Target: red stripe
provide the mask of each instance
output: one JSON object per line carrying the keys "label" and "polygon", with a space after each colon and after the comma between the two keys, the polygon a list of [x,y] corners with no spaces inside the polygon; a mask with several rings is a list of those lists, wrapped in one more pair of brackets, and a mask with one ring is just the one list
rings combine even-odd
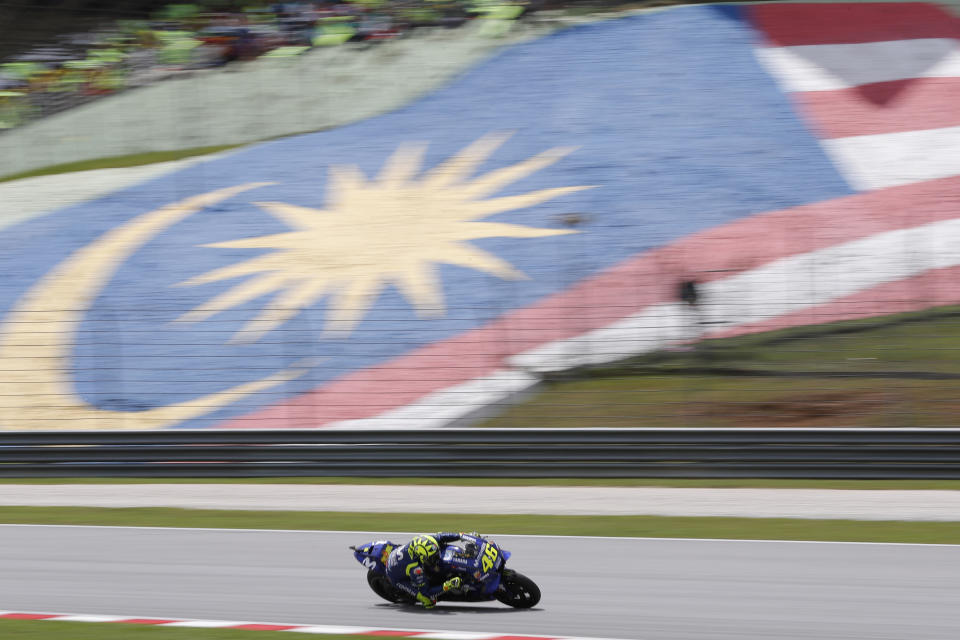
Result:
{"label": "red stripe", "polygon": [[181,621],[176,619],[164,619],[142,618],[130,618],[128,619],[118,620],[114,622],[129,624],[156,625],[165,624]]}
{"label": "red stripe", "polygon": [[289,625],[267,624],[257,624],[253,623],[251,624],[245,624],[226,627],[225,628],[233,629],[250,630],[273,631],[279,631],[302,628],[304,625]]}
{"label": "red stripe", "polygon": [[0,618],[9,619],[39,620],[61,617],[61,614],[42,614],[20,613],[9,613],[0,615]]}
{"label": "red stripe", "polygon": [[694,272],[702,282],[724,278],[783,257],[800,254],[878,233],[958,217],[955,201],[960,190],[960,176],[875,191],[755,216],[683,238],[667,247],[642,254],[531,307],[518,310],[494,322],[447,341],[431,344],[381,365],[352,373],[283,403],[218,425],[222,428],[315,428],[331,421],[366,418],[412,402],[433,391],[471,380],[507,366],[507,358],[550,341],[568,338],[609,325],[648,306],[674,299],[676,281]]}
{"label": "red stripe", "polygon": [[845,3],[841,4],[772,4],[754,5],[747,8],[747,14],[757,28],[764,32],[770,41],[782,46],[856,43],[924,38],[960,38],[960,20],[938,6],[924,3]]}
{"label": "red stripe", "polygon": [[960,78],[922,78],[870,84],[843,90],[796,93],[791,95],[800,103],[802,111],[812,120],[821,137],[830,138],[890,133],[955,126],[960,124]]}

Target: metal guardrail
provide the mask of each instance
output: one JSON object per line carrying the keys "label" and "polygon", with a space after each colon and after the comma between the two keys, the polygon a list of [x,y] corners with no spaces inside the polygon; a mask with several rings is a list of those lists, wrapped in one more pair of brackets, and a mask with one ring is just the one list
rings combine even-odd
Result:
{"label": "metal guardrail", "polygon": [[939,479],[960,478],[960,429],[446,429],[438,430],[314,430],[90,432],[0,432],[0,477],[275,477],[310,476],[558,477],[839,478]]}

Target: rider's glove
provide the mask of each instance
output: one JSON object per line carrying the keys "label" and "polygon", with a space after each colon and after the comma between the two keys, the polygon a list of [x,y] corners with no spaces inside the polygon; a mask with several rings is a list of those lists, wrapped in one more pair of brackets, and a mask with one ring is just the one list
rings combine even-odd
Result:
{"label": "rider's glove", "polygon": [[424,606],[424,608],[433,608],[436,604],[436,600],[429,597],[419,592],[416,597],[418,602]]}
{"label": "rider's glove", "polygon": [[449,579],[443,583],[443,591],[446,592],[455,589],[459,589],[462,584],[462,579],[459,577],[454,577]]}

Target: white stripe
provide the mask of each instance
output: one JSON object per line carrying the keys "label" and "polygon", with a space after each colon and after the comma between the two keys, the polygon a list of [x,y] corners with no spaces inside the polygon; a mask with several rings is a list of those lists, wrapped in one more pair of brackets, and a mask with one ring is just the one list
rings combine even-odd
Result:
{"label": "white stripe", "polygon": [[184,620],[175,622],[163,624],[157,626],[172,627],[211,628],[223,628],[246,624],[250,624],[245,622],[214,620]]}
{"label": "white stripe", "polygon": [[960,48],[954,39],[938,38],[861,43],[857,44],[816,45],[782,47],[759,47],[754,51],[762,66],[779,81],[785,90],[798,92],[839,90],[865,84],[917,78],[960,77]]}
{"label": "white stripe", "polygon": [[742,274],[707,284],[704,289],[708,322],[715,324],[723,322],[734,326],[762,321],[795,311],[821,304],[884,284],[920,274],[930,270],[960,265],[960,217],[909,228],[885,232],[818,250],[777,260]]}
{"label": "white stripe", "polygon": [[526,370],[541,373],[564,370],[581,366],[611,362],[630,356],[653,352],[680,341],[689,334],[684,328],[684,310],[679,304],[665,303],[650,306],[640,313],[629,316],[607,327],[591,331],[572,338],[551,342],[512,357],[509,363]]}
{"label": "white stripe", "polygon": [[454,385],[426,395],[414,402],[367,419],[348,420],[331,423],[325,428],[342,429],[401,429],[405,430],[444,427],[456,420],[475,413],[534,386],[539,382],[537,378],[523,371],[502,369],[461,384]]}
{"label": "white stripe", "polygon": [[281,631],[288,632],[315,634],[323,634],[327,635],[342,634],[346,635],[353,634],[363,634],[380,628],[368,627],[336,626],[321,625],[314,625],[310,626],[301,626],[291,629]]}
{"label": "white stripe", "polygon": [[116,622],[130,619],[130,616],[100,615],[67,615],[55,618],[56,621],[75,622],[92,622],[97,623]]}
{"label": "white stripe", "polygon": [[[735,276],[703,285],[703,310],[706,326],[726,329],[762,321],[821,304],[884,284],[936,269],[960,265],[960,218],[882,233],[800,255],[784,258]],[[611,361],[656,350],[684,338],[693,322],[680,304],[665,303],[651,306],[610,326],[570,339],[549,343],[513,357],[510,363],[530,371],[546,372]]]}
{"label": "white stripe", "polygon": [[910,184],[930,180],[960,175],[960,126],[952,127],[821,140],[822,145],[841,173],[855,189],[866,191]]}
{"label": "white stripe", "polygon": [[489,640],[495,638],[502,637],[503,634],[482,633],[472,632],[454,632],[440,632],[428,633],[416,636],[419,639],[442,640]]}

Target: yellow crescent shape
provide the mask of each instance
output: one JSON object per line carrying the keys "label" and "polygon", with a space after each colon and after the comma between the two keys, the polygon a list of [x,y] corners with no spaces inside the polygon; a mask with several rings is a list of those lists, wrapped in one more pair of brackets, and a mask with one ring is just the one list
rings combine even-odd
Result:
{"label": "yellow crescent shape", "polygon": [[69,256],[37,282],[17,303],[0,329],[0,428],[14,430],[143,430],[164,428],[223,407],[243,397],[277,385],[303,374],[303,369],[290,369],[260,380],[235,386],[227,390],[184,402],[137,412],[101,410],[86,403],[78,396],[67,372],[77,327],[94,299],[124,261],[160,232],[205,207],[267,183],[249,183],[191,197],[139,216],[122,226],[111,230]]}

